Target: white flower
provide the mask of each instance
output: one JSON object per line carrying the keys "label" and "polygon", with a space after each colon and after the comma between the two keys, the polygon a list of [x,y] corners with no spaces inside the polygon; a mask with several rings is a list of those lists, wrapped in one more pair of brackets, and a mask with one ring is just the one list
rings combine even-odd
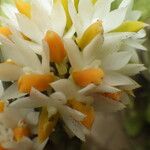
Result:
{"label": "white flower", "polygon": [[[82,140],[85,141],[84,129],[85,127],[79,122],[82,121],[85,117],[85,115],[78,111],[74,109],[73,109],[66,105],[67,101],[67,99],[63,93],[61,92],[56,92],[50,95],[50,97],[47,96],[41,93],[35,89],[32,89],[30,95],[30,97],[22,98],[17,100],[11,104],[10,103],[10,107],[17,108],[34,108],[43,107],[47,107],[48,114],[49,118],[50,118],[58,112],[65,123],[66,127],[75,135]],[[44,132],[43,130],[42,132]]]}
{"label": "white flower", "polygon": [[[138,49],[145,50],[147,49],[142,45],[143,39],[145,36],[145,34],[143,34],[143,28],[147,26],[147,24],[137,21],[140,17],[142,12],[138,11],[134,11],[132,10],[133,6],[133,0],[123,0],[119,7],[116,9],[111,11],[111,3],[115,0],[97,0],[94,5],[90,0],[80,0],[78,6],[78,12],[77,12],[72,0],[70,0],[68,5],[71,18],[73,22],[73,26],[74,26],[77,33],[77,42],[80,48],[84,47],[89,43],[82,42],[82,39],[85,34],[94,23],[98,20],[102,22],[102,27],[104,30],[104,44],[101,48],[106,50],[102,52],[104,53],[111,53],[115,51],[123,50],[127,50],[131,52],[133,54],[132,56],[132,60],[138,62],[139,62],[137,58],[137,54],[134,49]],[[96,32],[88,35],[87,33],[86,38],[86,40],[88,36],[93,36],[94,37],[100,32]],[[95,30],[94,28],[93,26],[93,30]],[[86,7],[85,5],[86,2]],[[93,39],[92,37],[91,40]]]}
{"label": "white flower", "polygon": [[[1,49],[5,62],[0,64],[0,79],[3,81],[15,81],[14,85],[15,84],[18,85],[19,89],[20,92],[25,93],[29,93],[32,85],[38,88],[38,87],[42,90],[45,90],[45,88],[48,88],[50,82],[53,81],[53,74],[50,73],[49,60],[49,50],[47,44],[43,41],[42,61],[40,63],[40,61],[37,55],[33,52],[31,48],[26,45],[21,38],[20,38],[15,34],[14,33],[11,37],[12,41],[1,35],[0,34],[0,39],[3,45]],[[29,81],[28,87],[24,86],[25,82],[28,77],[28,83]],[[41,83],[41,79],[42,81],[42,86]],[[39,87],[39,83],[41,86]],[[17,81],[18,83],[15,82]]]}
{"label": "white flower", "polygon": [[[101,39],[101,35],[98,35],[91,43],[84,48],[82,52],[79,49],[72,39],[65,39],[65,44],[70,62],[71,63],[72,71],[77,71],[81,72],[83,70],[95,68],[99,68],[103,70],[104,74],[103,78],[100,84],[95,85],[91,86],[92,85],[86,85],[85,88],[83,89],[80,89],[81,93],[87,94],[92,92],[93,93],[101,93],[100,97],[104,97],[104,98],[99,98],[100,103],[104,102],[104,99],[106,98],[105,102],[107,105],[107,102],[112,104],[111,107],[114,104],[114,109],[120,109],[125,107],[125,105],[129,103],[129,100],[125,100],[127,96],[127,94],[125,94],[124,90],[131,91],[136,88],[140,86],[128,76],[130,76],[134,75],[145,69],[145,68],[142,64],[130,63],[132,53],[131,53],[127,51],[122,51],[110,53],[103,55],[103,49],[101,49],[101,45],[102,43],[100,39]],[[121,101],[116,101],[114,102],[113,97],[113,93],[123,93],[121,94],[122,96],[118,99]],[[73,79],[78,86],[82,86],[81,83],[76,82],[77,79],[73,77]],[[112,96],[106,95],[102,93],[112,93]],[[84,75],[84,78],[91,75],[87,73],[85,77]],[[83,90],[88,88],[88,92]],[[71,72],[71,77],[73,73],[74,72]],[[64,90],[66,86],[64,84]],[[94,76],[93,75],[92,79],[94,78]],[[100,106],[104,106],[102,105],[100,104]],[[82,82],[83,78],[81,81]],[[53,87],[53,82],[52,85]],[[111,110],[113,109],[108,109]],[[92,84],[92,80],[91,81]]]}

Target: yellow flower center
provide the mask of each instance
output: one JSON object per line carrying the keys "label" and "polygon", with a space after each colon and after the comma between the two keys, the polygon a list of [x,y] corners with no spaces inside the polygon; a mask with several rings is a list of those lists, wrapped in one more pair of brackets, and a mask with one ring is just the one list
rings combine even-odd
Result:
{"label": "yellow flower center", "polygon": [[82,113],[86,116],[83,121],[81,121],[82,124],[89,129],[91,129],[92,126],[95,119],[95,116],[93,107],[90,106],[82,103],[78,101],[74,100],[68,100],[68,106],[69,106],[74,109]]}
{"label": "yellow flower center", "polygon": [[17,8],[19,12],[30,18],[31,16],[31,5],[23,0],[15,0],[15,3]]}
{"label": "yellow flower center", "polygon": [[101,21],[96,21],[96,22],[89,26],[84,33],[80,39],[80,37],[76,39],[77,43],[81,49],[85,48],[98,34],[103,34],[103,30],[102,23]]}
{"label": "yellow flower center", "polygon": [[92,83],[96,84],[100,84],[101,83],[104,76],[104,73],[102,69],[98,68],[99,69],[87,69],[79,71],[74,71],[72,74],[72,76],[76,84],[82,87],[84,87]]}
{"label": "yellow flower center", "polygon": [[48,43],[50,52],[50,60],[56,63],[61,63],[64,59],[66,56],[66,51],[64,47],[64,45],[61,38],[56,32],[52,31],[48,31],[46,34],[45,39],[46,42]]}
{"label": "yellow flower center", "polygon": [[0,34],[6,37],[8,37],[12,34],[9,28],[7,27],[0,27]]}
{"label": "yellow flower center", "polygon": [[25,93],[30,93],[31,88],[33,87],[40,91],[44,91],[48,88],[49,84],[50,83],[54,81],[54,77],[53,75],[49,73],[50,74],[30,74],[22,75],[18,81],[18,88],[20,92]]}

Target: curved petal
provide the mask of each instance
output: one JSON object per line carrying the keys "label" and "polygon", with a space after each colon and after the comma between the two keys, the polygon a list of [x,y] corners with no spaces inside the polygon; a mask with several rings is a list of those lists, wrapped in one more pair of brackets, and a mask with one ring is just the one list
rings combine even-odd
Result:
{"label": "curved petal", "polygon": [[19,98],[24,96],[28,94],[24,93],[20,93],[18,90],[18,86],[16,82],[14,83],[9,87],[5,90],[1,98],[1,99],[6,100]]}
{"label": "curved petal", "polygon": [[7,63],[1,63],[0,66],[0,80],[5,81],[15,81],[19,79],[19,78],[23,73],[22,67],[21,69],[19,66],[13,64]]}
{"label": "curved petal", "polygon": [[27,17],[24,15],[20,14],[16,14],[19,26],[23,34],[25,35],[34,41],[38,43],[41,43],[43,38],[44,38],[44,37],[43,33],[39,30],[38,26]]}
{"label": "curved petal", "polygon": [[124,51],[126,52],[120,52],[111,54],[105,57],[102,61],[102,67],[106,70],[118,70],[125,66],[129,61],[130,60],[132,55],[131,53],[127,51],[128,52]]}

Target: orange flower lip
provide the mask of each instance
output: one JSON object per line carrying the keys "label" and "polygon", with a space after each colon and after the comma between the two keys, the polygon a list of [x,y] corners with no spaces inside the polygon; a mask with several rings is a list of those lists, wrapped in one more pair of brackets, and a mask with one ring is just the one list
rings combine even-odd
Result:
{"label": "orange flower lip", "polygon": [[4,109],[5,105],[3,101],[0,101],[0,113],[4,111]]}
{"label": "orange flower lip", "polygon": [[53,116],[51,117],[53,118],[48,118],[48,112],[46,107],[44,107],[43,106],[42,111],[39,118],[38,131],[38,138],[40,143],[41,143],[46,140],[48,136],[52,133],[54,128],[57,123],[58,119],[58,114],[57,114]]}
{"label": "orange flower lip", "polygon": [[18,88],[20,92],[25,93],[30,93],[31,88],[33,87],[40,91],[43,91],[47,89],[49,85],[49,83],[53,82],[54,81],[54,77],[53,75],[49,73],[50,74],[30,74],[22,75],[18,81]]}
{"label": "orange flower lip", "polygon": [[48,44],[50,52],[50,60],[56,63],[61,63],[64,59],[66,56],[66,52],[64,46],[64,45],[61,39],[57,33],[53,31],[49,31],[46,33],[45,40]]}
{"label": "orange flower lip", "polygon": [[72,74],[72,76],[76,84],[82,87],[84,87],[90,84],[90,83],[99,84],[100,84],[104,76],[104,74],[103,70],[99,68],[100,69],[87,69],[80,71],[74,71]]}
{"label": "orange flower lip", "polygon": [[86,117],[82,120],[84,121],[81,121],[82,124],[89,129],[91,129],[92,126],[95,119],[95,116],[93,107],[86,105],[78,101],[74,100],[69,100],[68,102],[68,106],[69,106],[74,109],[81,112],[82,113],[86,115]]}
{"label": "orange flower lip", "polygon": [[18,127],[14,128],[13,132],[14,130],[14,137],[16,141],[20,141],[22,138],[26,136],[26,137],[30,136],[30,131],[28,127]]}

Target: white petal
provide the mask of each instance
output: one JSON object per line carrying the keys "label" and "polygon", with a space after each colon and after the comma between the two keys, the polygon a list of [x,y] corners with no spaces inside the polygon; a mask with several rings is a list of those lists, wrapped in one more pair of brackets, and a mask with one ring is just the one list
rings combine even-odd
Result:
{"label": "white petal", "polygon": [[119,52],[111,54],[106,57],[102,60],[102,67],[106,70],[118,70],[125,66],[129,61],[130,60],[132,55],[131,53],[127,51],[128,52],[124,51],[126,52]]}
{"label": "white petal", "polygon": [[94,104],[96,111],[101,112],[114,112],[119,111],[125,108],[125,105],[120,102],[113,100],[110,99],[100,95],[101,94],[97,94],[95,95],[95,99],[94,103],[95,102]]}
{"label": "white petal", "polygon": [[65,107],[63,108],[66,112],[66,114],[67,112],[69,116],[70,114],[71,117],[77,121],[82,121],[86,116],[82,113],[78,111],[67,106],[63,106]]}
{"label": "white petal", "polygon": [[48,138],[42,143],[39,142],[38,138],[36,138],[32,141],[34,142],[34,149],[32,150],[43,150],[45,147],[48,141]]}
{"label": "white petal", "polygon": [[4,91],[4,87],[3,86],[2,81],[0,81],[0,97],[1,97]]}
{"label": "white petal", "polygon": [[19,79],[19,78],[23,73],[22,67],[21,69],[20,66],[12,64],[6,63],[1,63],[0,66],[0,80],[5,81],[14,81]]}
{"label": "white petal", "polygon": [[28,59],[24,62],[26,62],[26,66],[36,70],[40,72],[42,70],[42,66],[40,61],[36,54],[30,49],[29,48],[26,44],[26,43],[23,42],[25,41],[20,38],[16,36],[12,36],[11,39],[14,41],[16,46],[17,46],[21,53],[24,58],[24,59]]}
{"label": "white petal", "polygon": [[133,11],[131,11],[133,12],[129,14],[128,19],[131,20],[139,20],[142,15],[142,12],[140,11],[135,11],[137,10]]}
{"label": "white petal", "polygon": [[133,48],[141,50],[145,50],[146,51],[148,49],[139,42],[137,41],[139,40],[135,40],[129,39],[131,40],[126,40],[126,44],[129,46],[133,47]]}
{"label": "white petal", "polygon": [[[32,110],[24,109],[16,109],[8,107],[5,111],[4,113],[0,113],[0,119],[3,124],[7,127],[11,128],[15,128],[20,120],[21,120],[25,119],[26,115]],[[12,116],[13,113],[13,118]]]}
{"label": "white petal", "polygon": [[58,2],[54,4],[53,9],[51,15],[51,20],[50,20],[51,22],[53,31],[57,32],[61,37],[63,36],[65,27],[66,27],[66,16],[63,6],[62,7],[61,3]]}
{"label": "white petal", "polygon": [[69,30],[64,36],[64,38],[68,39],[66,38],[72,38],[76,31],[75,30],[74,26],[72,24],[72,26]]}
{"label": "white petal", "polygon": [[50,65],[49,64],[50,60],[49,55],[50,57],[49,53],[49,51],[50,53],[49,48],[46,42],[43,41],[43,45],[42,58],[42,68],[44,73],[49,73],[50,71]]}
{"label": "white petal", "polygon": [[16,150],[20,150],[20,146],[22,150],[26,150],[33,149],[33,144],[32,140],[28,139],[30,138],[25,137],[20,140],[22,141],[16,142],[9,142],[3,145],[8,149]]}
{"label": "white petal", "polygon": [[50,84],[51,86],[55,91],[64,93],[67,98],[74,97],[75,96],[77,92],[77,88],[72,81],[66,79],[62,79],[57,81],[56,81]]}
{"label": "white petal", "polygon": [[6,100],[13,99],[25,96],[27,94],[25,93],[20,93],[18,90],[18,86],[16,82],[14,83],[5,90],[1,98],[1,99]]}
{"label": "white petal", "polygon": [[81,69],[82,68],[84,64],[83,65],[83,61],[82,57],[81,52],[80,52],[78,47],[72,39],[64,39],[65,48],[67,52],[69,60],[70,60],[71,65],[73,68],[74,69]]}
{"label": "white petal", "polygon": [[124,93],[123,93],[121,98],[121,102],[126,105],[130,104],[131,101],[128,94]]}
{"label": "white petal", "polygon": [[73,22],[73,24],[76,30],[78,36],[81,36],[84,30],[83,29],[83,24],[82,24],[78,14],[77,15],[76,9],[74,5],[74,1],[73,0],[69,0],[68,3],[68,5],[69,13]]}
{"label": "white petal", "polygon": [[105,16],[107,16],[110,11],[111,7],[111,3],[115,0],[106,0],[108,1],[104,0],[97,0],[94,7],[95,7],[95,11],[94,14],[93,19],[98,19],[102,20]]}
{"label": "white petal", "polygon": [[96,88],[94,92],[108,93],[115,93],[121,91],[119,89],[104,83],[101,84]]}
{"label": "white petal", "polygon": [[64,93],[60,92],[56,92],[50,95],[50,97],[55,101],[57,102],[55,103],[62,104],[60,105],[65,104],[66,104],[67,100],[66,95],[65,97]]}
{"label": "white petal", "polygon": [[137,32],[137,33],[132,36],[132,38],[133,38],[137,39],[146,37],[146,31],[143,29]]}
{"label": "white petal", "polygon": [[33,22],[27,17],[21,14],[16,14],[19,26],[23,34],[25,35],[34,41],[38,43],[41,43],[44,36],[43,34],[39,29],[35,23]]}
{"label": "white petal", "polygon": [[78,121],[76,121],[69,116],[68,115],[64,115],[62,116],[63,120],[68,128],[72,131],[74,135],[78,137],[80,140],[85,141],[85,135],[84,135],[82,127]]}
{"label": "white petal", "polygon": [[78,91],[79,94],[84,95],[88,94],[94,90],[97,86],[94,84],[89,84],[89,85],[82,89]]}
{"label": "white petal", "polygon": [[87,27],[91,24],[93,12],[94,10],[93,4],[92,4],[91,0],[80,0],[78,6],[78,12],[80,16],[81,21],[84,23],[84,27],[86,28]]}
{"label": "white petal", "polygon": [[29,123],[31,125],[37,125],[38,123],[39,116],[39,112],[32,111],[28,113],[26,119],[27,123]]}
{"label": "white petal", "polygon": [[16,7],[12,6],[14,5],[4,3],[1,7],[1,8],[4,13],[10,20],[10,23],[11,21],[13,25],[18,28],[17,18],[16,17],[16,13],[18,13],[18,9],[17,11]]}
{"label": "white petal", "polygon": [[124,42],[124,40],[129,38],[133,36],[135,34],[128,32],[123,32],[119,33],[108,33],[107,35],[107,32],[104,36],[104,40],[105,39],[103,44],[102,47],[100,54],[100,58],[103,58],[112,53],[119,51],[121,47],[123,42]]}
{"label": "white petal", "polygon": [[115,72],[108,72],[105,74],[104,81],[105,83],[111,86],[122,86],[129,85],[129,86],[134,84],[131,79],[131,78],[128,77],[119,73]]}
{"label": "white petal", "polygon": [[111,12],[103,19],[103,23],[104,31],[105,33],[110,31],[116,28],[122,24],[125,18],[126,13],[127,9],[125,8],[121,8],[123,9],[117,9]]}
{"label": "white petal", "polygon": [[101,46],[102,48],[103,40],[103,36],[101,35],[96,36],[84,49],[83,52],[83,57],[86,64],[88,65],[93,61],[98,58],[99,58],[100,52]]}
{"label": "white petal", "polygon": [[32,0],[31,4],[32,8],[31,17],[32,15],[31,20],[34,21],[42,32],[45,33],[50,25],[51,25],[50,21],[47,20],[50,20],[50,15],[52,7],[51,5],[51,8],[48,9],[50,10],[44,8],[50,5],[47,4],[49,4],[48,1],[50,0],[43,0],[42,4],[40,0]]}
{"label": "white petal", "polygon": [[141,72],[142,71],[146,70],[146,69],[143,64],[129,64],[127,65],[118,72],[120,72],[124,74],[129,76],[133,76]]}

